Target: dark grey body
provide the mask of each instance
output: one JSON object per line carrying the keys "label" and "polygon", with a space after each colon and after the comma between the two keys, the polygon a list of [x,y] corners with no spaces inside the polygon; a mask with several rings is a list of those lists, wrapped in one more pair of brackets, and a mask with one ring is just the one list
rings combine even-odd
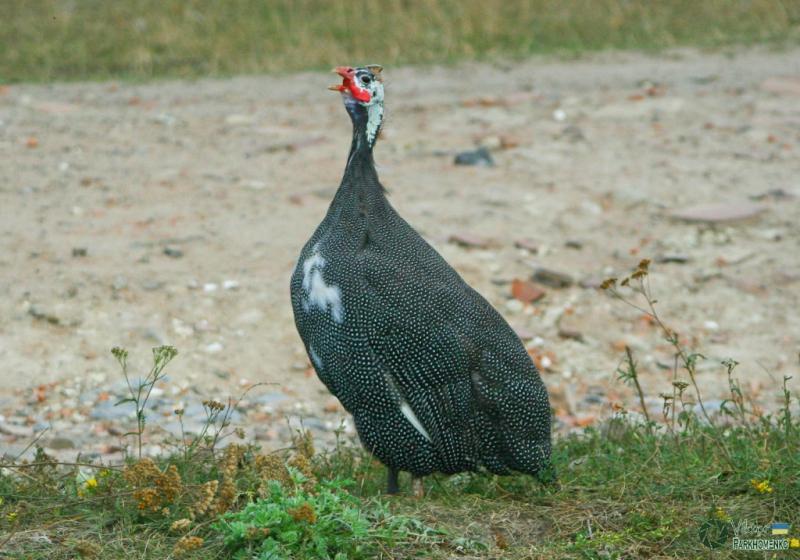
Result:
{"label": "dark grey body", "polygon": [[[453,473],[485,467],[493,473],[506,474],[513,470],[537,475],[549,464],[551,424],[547,392],[532,361],[517,336],[495,309],[463,280],[391,207],[375,174],[371,149],[357,138],[364,126],[351,111],[355,127],[353,145],[344,178],[325,218],[301,252],[290,286],[296,325],[320,379],[353,416],[362,444],[394,472],[400,469],[420,476],[435,472]],[[400,409],[405,405],[411,409],[422,430]]]}

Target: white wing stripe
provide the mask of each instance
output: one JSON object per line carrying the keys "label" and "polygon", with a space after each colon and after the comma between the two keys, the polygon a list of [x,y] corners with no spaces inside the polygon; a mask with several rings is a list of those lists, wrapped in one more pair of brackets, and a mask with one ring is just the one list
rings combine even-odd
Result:
{"label": "white wing stripe", "polygon": [[405,417],[419,433],[425,437],[428,441],[432,441],[430,436],[413,411],[407,402],[401,399],[400,408],[401,412]]}

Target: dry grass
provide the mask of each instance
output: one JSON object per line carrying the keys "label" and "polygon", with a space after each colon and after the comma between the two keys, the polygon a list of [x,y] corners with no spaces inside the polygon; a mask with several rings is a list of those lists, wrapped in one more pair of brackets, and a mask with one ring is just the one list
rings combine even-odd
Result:
{"label": "dry grass", "polygon": [[800,37],[800,1],[796,0],[591,0],[540,0],[518,1],[490,0],[230,0],[222,3],[193,0],[131,0],[123,3],[100,0],[0,0],[0,82],[123,78],[145,79],[164,76],[184,77],[315,69],[350,61],[373,61],[385,64],[447,62],[464,58],[518,57],[533,53],[571,53],[602,49],[655,49],[686,45],[709,47],[737,43],[793,41]]}

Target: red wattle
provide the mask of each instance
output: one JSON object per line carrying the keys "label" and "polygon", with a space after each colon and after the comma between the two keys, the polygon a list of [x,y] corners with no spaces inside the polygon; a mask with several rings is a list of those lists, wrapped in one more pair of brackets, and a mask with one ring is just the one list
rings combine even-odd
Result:
{"label": "red wattle", "polygon": [[366,90],[361,88],[354,83],[350,80],[346,80],[349,89],[352,96],[357,100],[361,102],[369,102],[371,98],[370,93]]}

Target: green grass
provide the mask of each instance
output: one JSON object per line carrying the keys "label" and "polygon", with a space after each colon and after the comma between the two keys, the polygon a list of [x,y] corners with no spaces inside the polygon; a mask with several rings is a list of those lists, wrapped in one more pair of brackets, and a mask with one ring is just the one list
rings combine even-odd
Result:
{"label": "green grass", "polygon": [[687,45],[705,47],[757,42],[794,43],[800,36],[800,0],[540,0],[518,1],[490,0],[231,0],[224,2],[192,0],[136,0],[111,2],[103,0],[0,0],[0,82],[205,76],[318,69],[337,64],[376,62],[388,65],[523,56],[533,53],[573,53],[604,49],[659,49]]}
{"label": "green grass", "polygon": [[[711,551],[700,542],[700,528],[707,522],[766,524],[777,521],[792,523],[792,535],[800,538],[800,447],[800,426],[766,422],[722,430],[696,423],[675,434],[621,423],[610,435],[594,430],[557,441],[553,460],[559,472],[559,487],[544,487],[526,477],[500,477],[478,474],[428,478],[426,498],[379,497],[385,478],[385,470],[357,449],[342,447],[336,453],[317,455],[312,459],[312,476],[323,482],[307,485],[294,468],[294,482],[270,482],[265,493],[247,466],[240,467],[237,477],[237,500],[222,520],[212,515],[193,520],[190,534],[203,538],[201,547],[185,555],[194,558],[326,558],[317,551],[326,550],[329,558],[447,558],[464,551],[475,557],[534,558],[677,558],[706,557]],[[171,523],[187,517],[205,481],[220,479],[218,464],[209,458],[201,469],[176,456],[161,459],[160,467],[175,463],[183,476],[186,495],[167,505],[168,511],[141,511],[119,471],[100,476],[98,486],[79,497],[74,467],[44,467],[21,476],[10,469],[0,476],[0,495],[3,499],[0,535],[10,535],[4,550],[13,558],[131,557],[169,558],[184,532],[169,531]],[[736,558],[728,540],[714,552],[715,558]],[[752,482],[768,480],[771,492],[760,492]],[[296,513],[306,503],[314,513],[312,518]]]}

